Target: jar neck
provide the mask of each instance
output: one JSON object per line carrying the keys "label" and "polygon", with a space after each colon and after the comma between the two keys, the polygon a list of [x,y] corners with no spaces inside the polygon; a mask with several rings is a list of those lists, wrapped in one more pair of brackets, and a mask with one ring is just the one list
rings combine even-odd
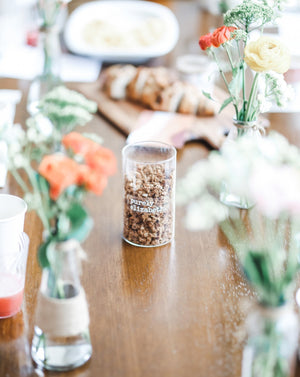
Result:
{"label": "jar neck", "polygon": [[287,302],[282,305],[278,306],[267,306],[259,303],[256,305],[256,309],[260,315],[261,315],[266,318],[268,318],[272,320],[275,320],[286,314],[294,311],[294,309],[292,303],[288,302]]}
{"label": "jar neck", "polygon": [[238,128],[241,129],[251,129],[257,126],[257,120],[251,121],[244,121],[238,120],[234,118],[233,119],[233,125]]}
{"label": "jar neck", "polygon": [[49,267],[45,268],[43,271],[41,290],[47,296],[55,298],[69,298],[78,294],[81,287],[80,280],[81,266],[82,250],[78,241],[71,239],[63,242],[51,243],[48,247],[47,253],[49,254]]}
{"label": "jar neck", "polygon": [[237,136],[242,136],[246,134],[256,134],[265,135],[265,131],[264,127],[260,124],[258,120],[256,119],[252,121],[243,121],[233,118],[233,125],[236,130]]}

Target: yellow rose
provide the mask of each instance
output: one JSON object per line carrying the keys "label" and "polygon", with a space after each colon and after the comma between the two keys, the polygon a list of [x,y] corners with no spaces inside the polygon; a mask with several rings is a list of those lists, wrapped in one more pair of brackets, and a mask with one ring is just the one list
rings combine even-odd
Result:
{"label": "yellow rose", "polygon": [[290,65],[290,55],[288,50],[286,46],[280,41],[274,38],[263,36],[258,39],[258,40],[250,42],[246,45],[244,52],[244,59],[248,66],[253,70],[257,72],[274,71],[278,73],[285,73],[289,69]]}

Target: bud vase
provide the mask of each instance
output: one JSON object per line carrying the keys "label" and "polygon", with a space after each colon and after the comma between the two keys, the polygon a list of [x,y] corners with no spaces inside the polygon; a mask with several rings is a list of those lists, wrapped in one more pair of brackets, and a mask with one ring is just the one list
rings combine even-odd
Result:
{"label": "bud vase", "polygon": [[298,320],[292,304],[287,304],[277,307],[267,307],[260,305],[256,305],[255,309],[247,316],[246,323],[248,338],[243,352],[242,367],[242,377],[289,377],[294,375],[296,363],[296,359],[298,344]]}
{"label": "bud vase", "polygon": [[51,90],[55,87],[61,84],[60,74],[61,58],[61,48],[59,35],[63,25],[63,21],[66,17],[65,13],[66,9],[65,4],[68,1],[39,0],[37,5],[40,18],[40,23],[39,32],[41,48],[43,53],[43,68],[41,74],[34,78],[29,89],[27,107],[28,112],[32,115],[36,114],[38,110],[37,106],[39,101]]}
{"label": "bud vase", "polygon": [[[264,133],[264,129],[261,127],[259,127],[257,121],[253,121],[249,122],[238,121],[234,119],[233,124],[225,141],[224,146],[230,146],[230,144],[234,143],[237,138],[242,137],[256,138],[257,139],[261,138]],[[250,202],[246,196],[242,196],[232,191],[227,183],[223,182],[221,191],[220,196],[220,201],[225,204],[229,206],[233,206],[242,209],[250,209],[255,204]]]}
{"label": "bud vase", "polygon": [[38,366],[48,370],[59,371],[65,371],[73,369],[85,363],[91,357],[92,351],[89,332],[89,313],[85,293],[81,285],[79,277],[80,269],[80,253],[82,251],[78,242],[72,239],[68,241],[52,244],[48,248],[47,253],[50,267],[43,269],[41,285],[39,291],[35,316],[35,325],[31,351],[32,357]]}

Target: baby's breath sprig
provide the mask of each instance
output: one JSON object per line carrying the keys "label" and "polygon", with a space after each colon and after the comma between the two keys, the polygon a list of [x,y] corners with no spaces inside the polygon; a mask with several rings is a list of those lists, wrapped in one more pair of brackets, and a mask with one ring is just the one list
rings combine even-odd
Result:
{"label": "baby's breath sprig", "polygon": [[224,24],[228,26],[235,26],[240,29],[244,30],[247,34],[255,29],[261,29],[267,23],[272,22],[276,19],[278,15],[276,9],[266,4],[265,5],[266,1],[259,3],[249,0],[245,0],[240,4],[235,7],[235,8],[228,10],[224,16]]}

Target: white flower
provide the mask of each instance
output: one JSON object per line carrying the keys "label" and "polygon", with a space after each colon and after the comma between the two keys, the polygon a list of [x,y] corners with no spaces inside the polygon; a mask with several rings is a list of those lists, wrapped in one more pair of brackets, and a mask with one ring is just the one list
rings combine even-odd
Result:
{"label": "white flower", "polygon": [[187,172],[186,177],[182,179],[178,182],[178,186],[177,191],[176,200],[178,204],[183,204],[187,203],[191,199],[197,197],[204,189],[206,185],[207,173],[206,163],[203,161],[201,161],[192,166],[192,168]]}
{"label": "white flower", "polygon": [[251,195],[256,204],[257,208],[264,216],[274,219],[278,218],[283,212],[300,215],[300,175],[297,170],[288,166],[274,166],[262,162],[255,167],[252,175],[249,180],[249,187]]}
{"label": "white flower", "polygon": [[283,75],[271,71],[266,73],[265,78],[265,88],[264,93],[265,97],[272,101],[276,102],[277,106],[282,107],[286,106],[288,102],[292,100],[295,96],[295,92],[291,85],[288,85],[285,80]]}
{"label": "white flower", "polygon": [[53,125],[48,118],[45,117],[41,114],[39,113],[33,117],[28,119],[26,123],[28,129],[27,132],[27,136],[29,140],[30,141],[36,144],[42,143],[50,141],[54,130]]}
{"label": "white flower", "polygon": [[38,138],[38,134],[36,130],[32,128],[28,129],[27,133],[27,137],[29,142],[35,142],[39,140],[37,140]]}
{"label": "white flower", "polygon": [[186,225],[188,229],[194,231],[199,230],[203,230],[212,228],[215,224],[220,222],[226,219],[228,215],[228,208],[222,204],[216,199],[207,193],[206,195],[202,196],[200,200],[192,203],[188,206],[186,220]]}
{"label": "white flower", "polygon": [[14,167],[12,168],[18,169],[22,168],[27,165],[27,161],[22,154],[18,153],[19,154],[10,155],[10,158],[9,165],[11,165]]}

